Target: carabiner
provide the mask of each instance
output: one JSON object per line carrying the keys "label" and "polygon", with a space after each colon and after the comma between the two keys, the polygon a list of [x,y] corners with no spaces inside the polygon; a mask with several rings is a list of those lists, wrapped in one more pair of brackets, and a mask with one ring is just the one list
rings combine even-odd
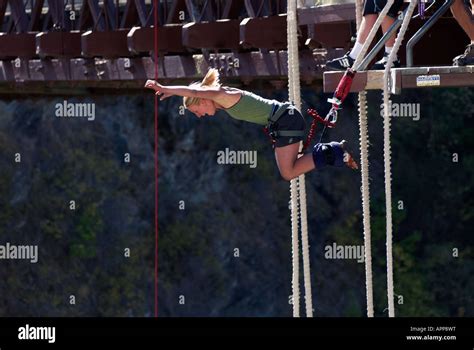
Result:
{"label": "carabiner", "polygon": [[[331,124],[335,124],[337,121],[338,116],[338,112],[337,109],[333,108],[331,108],[331,109],[328,113],[325,119],[325,121],[329,121]],[[330,126],[328,127],[332,127],[334,126]]]}

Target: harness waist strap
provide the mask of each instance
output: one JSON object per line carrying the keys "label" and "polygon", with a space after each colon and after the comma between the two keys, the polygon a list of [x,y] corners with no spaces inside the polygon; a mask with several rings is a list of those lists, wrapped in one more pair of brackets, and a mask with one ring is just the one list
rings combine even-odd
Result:
{"label": "harness waist strap", "polygon": [[291,107],[294,108],[292,104],[290,103],[284,103],[277,109],[275,113],[272,114],[269,118],[269,122],[272,123],[276,122],[283,114],[287,109]]}

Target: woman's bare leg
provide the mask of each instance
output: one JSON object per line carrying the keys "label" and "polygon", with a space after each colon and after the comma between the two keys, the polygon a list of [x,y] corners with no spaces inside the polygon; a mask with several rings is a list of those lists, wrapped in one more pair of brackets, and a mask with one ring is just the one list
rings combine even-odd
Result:
{"label": "woman's bare leg", "polygon": [[278,167],[281,175],[284,179],[288,181],[314,169],[315,165],[311,153],[308,153],[299,158],[297,158],[299,150],[299,143],[295,143],[290,145],[282,147],[275,147],[275,156]]}
{"label": "woman's bare leg", "polygon": [[[281,176],[288,181],[312,170],[315,169],[315,165],[312,153],[308,153],[299,158],[298,159],[299,143],[295,143],[290,145],[282,147],[275,147],[275,157]],[[345,151],[343,159],[345,165],[353,169],[358,169],[358,165],[349,153]],[[344,141],[341,141],[342,147],[344,147]]]}

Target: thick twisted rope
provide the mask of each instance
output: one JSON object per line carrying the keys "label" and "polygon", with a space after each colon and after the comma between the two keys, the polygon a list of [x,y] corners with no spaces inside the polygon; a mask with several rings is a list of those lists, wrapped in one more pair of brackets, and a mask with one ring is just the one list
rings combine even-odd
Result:
{"label": "thick twisted rope", "polygon": [[[366,293],[367,311],[367,317],[374,317],[373,294],[373,285],[372,264],[371,247],[370,198],[369,175],[369,167],[368,158],[369,154],[368,147],[369,143],[368,136],[367,111],[367,106],[366,91],[362,91],[358,93],[359,105],[359,135],[361,155],[361,186],[362,200],[363,222],[364,245],[365,259]],[[356,0],[356,15],[357,31],[359,31],[362,20],[363,0]]]}
{"label": "thick twisted rope", "polygon": [[[298,208],[300,211],[302,242],[303,268],[305,295],[306,314],[308,318],[313,316],[312,303],[309,250],[307,226],[307,220],[305,182],[304,174],[295,179],[291,180],[290,186],[292,235],[292,253],[293,269],[292,282],[293,304],[293,317],[299,317],[299,267],[298,242]],[[287,10],[287,29],[288,53],[289,98],[298,110],[301,110],[300,81],[298,44],[297,32],[296,0],[289,0]],[[302,143],[300,143],[300,151],[302,147]]]}
{"label": "thick twisted rope", "polygon": [[391,173],[391,147],[390,142],[391,120],[391,112],[389,107],[391,82],[390,78],[391,70],[394,61],[402,42],[418,0],[411,0],[409,6],[402,23],[400,30],[393,48],[388,58],[387,64],[384,73],[383,109],[384,123],[384,162],[385,184],[386,210],[386,245],[387,267],[387,292],[389,317],[395,317],[394,298],[393,265],[392,244],[392,214]]}

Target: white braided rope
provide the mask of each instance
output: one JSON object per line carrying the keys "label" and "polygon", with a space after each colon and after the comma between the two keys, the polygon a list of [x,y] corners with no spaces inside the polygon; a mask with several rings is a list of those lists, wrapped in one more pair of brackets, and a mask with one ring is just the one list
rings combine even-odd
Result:
{"label": "white braided rope", "polygon": [[[291,216],[292,242],[292,295],[293,317],[300,317],[299,286],[299,236],[298,207],[298,178],[291,179],[290,186]],[[287,7],[287,37],[288,49],[287,51],[288,59],[289,93],[289,98],[294,101],[295,95],[295,85],[293,80],[294,52],[294,44],[292,47],[294,31],[291,18],[296,16],[295,9],[292,5],[293,1],[289,0]]]}
{"label": "white braided rope", "polygon": [[300,211],[302,242],[303,265],[304,283],[305,297],[306,317],[313,317],[312,299],[311,280],[310,266],[309,247],[308,236],[307,213],[307,208],[305,186],[305,175],[299,175],[299,193],[300,205],[299,203]]}
{"label": "white braided rope", "polygon": [[[293,295],[293,317],[299,317],[299,267],[298,244],[298,208],[300,211],[303,265],[303,269],[305,296],[306,316],[313,317],[309,250],[307,219],[307,210],[305,186],[305,177],[303,173],[297,179],[293,179],[290,184],[290,192],[292,213],[291,214],[292,229],[293,275],[292,281]],[[289,93],[289,98],[294,104],[297,109],[301,111],[300,81],[299,58],[298,48],[296,7],[296,0],[288,0],[287,21],[288,61]],[[300,143],[300,151],[302,148],[302,143]]]}
{"label": "white braided rope", "polygon": [[369,142],[368,137],[367,108],[366,91],[359,92],[359,127],[360,139],[361,161],[361,185],[362,199],[363,221],[364,240],[365,262],[366,288],[367,312],[368,317],[374,317],[373,294],[373,285],[372,266],[371,245],[370,198],[369,175],[369,167],[368,158],[369,154],[368,147]]}
{"label": "white braided rope", "polygon": [[[310,264],[307,217],[307,209],[305,183],[305,175],[303,174],[298,177],[298,192],[301,232],[301,243],[303,263],[303,276],[305,296],[305,301],[306,317],[313,317],[312,298],[311,281]],[[295,107],[299,110],[301,110],[301,94],[299,57],[297,29],[296,2],[290,1],[293,11],[290,11],[291,15],[289,17],[291,28],[291,45],[292,57],[291,74],[289,78],[293,87],[293,93],[289,100],[294,101]],[[304,143],[300,142],[300,152],[302,149]]]}
{"label": "white braided rope", "polygon": [[392,243],[392,214],[391,173],[391,147],[390,142],[391,120],[390,121],[391,113],[389,106],[390,98],[390,87],[391,83],[390,79],[391,69],[396,56],[402,42],[418,0],[411,0],[409,6],[402,23],[400,30],[393,48],[388,58],[387,64],[384,73],[383,109],[384,123],[384,159],[385,181],[386,213],[386,244],[387,266],[387,290],[389,317],[395,317],[394,298],[393,266]]}
{"label": "white braided rope", "polygon": [[290,183],[291,218],[292,242],[292,297],[293,313],[293,317],[300,317],[299,288],[299,256],[298,223],[297,188],[297,179],[293,179]]}
{"label": "white braided rope", "polygon": [[[362,200],[363,222],[365,261],[366,290],[367,316],[374,317],[373,294],[373,281],[372,268],[371,245],[370,201],[369,170],[368,155],[369,157],[368,146],[369,143],[368,138],[367,110],[366,90],[358,93],[359,105],[359,132],[360,136],[361,164],[361,186]],[[363,0],[356,0],[356,15],[357,31],[359,31],[362,20]]]}

